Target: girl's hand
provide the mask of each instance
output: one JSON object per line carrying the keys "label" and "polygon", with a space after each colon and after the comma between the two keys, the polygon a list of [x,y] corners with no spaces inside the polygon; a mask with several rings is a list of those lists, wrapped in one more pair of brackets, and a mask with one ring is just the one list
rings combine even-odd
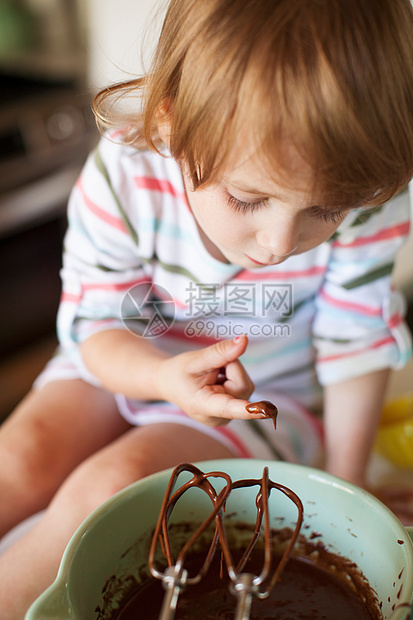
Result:
{"label": "girl's hand", "polygon": [[266,417],[260,414],[254,415],[247,412],[245,408],[249,403],[248,399],[254,390],[254,385],[238,358],[245,352],[248,342],[247,335],[242,335],[233,340],[222,341],[198,351],[184,353],[161,361],[157,378],[158,391],[162,398],[179,406],[185,413],[201,423],[211,426],[224,425],[234,418],[241,419],[261,419]]}

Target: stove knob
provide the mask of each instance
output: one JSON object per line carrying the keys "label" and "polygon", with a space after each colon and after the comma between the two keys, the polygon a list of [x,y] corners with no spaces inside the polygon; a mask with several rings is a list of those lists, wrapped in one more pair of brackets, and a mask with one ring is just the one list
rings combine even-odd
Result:
{"label": "stove knob", "polygon": [[47,133],[50,139],[56,141],[63,141],[68,140],[78,134],[84,127],[84,119],[81,111],[73,106],[66,106],[59,109],[48,118],[46,122],[46,127]]}

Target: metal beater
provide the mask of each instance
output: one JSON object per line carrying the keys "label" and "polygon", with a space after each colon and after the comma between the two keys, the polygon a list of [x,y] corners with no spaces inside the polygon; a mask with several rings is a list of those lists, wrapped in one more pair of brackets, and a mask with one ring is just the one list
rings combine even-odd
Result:
{"label": "metal beater", "polygon": [[[264,468],[262,479],[247,479],[234,482],[226,472],[213,472],[205,473],[192,464],[184,463],[177,466],[172,473],[164,498],[151,543],[149,554],[149,566],[151,574],[156,578],[162,580],[166,590],[159,620],[174,620],[179,596],[186,586],[198,583],[209,569],[215,552],[219,543],[231,583],[230,589],[237,599],[237,604],[234,620],[249,620],[253,596],[262,599],[267,598],[278,580],[291,552],[299,534],[303,519],[303,508],[301,500],[292,490],[269,479],[268,468]],[[236,566],[229,546],[223,522],[223,514],[229,494],[237,489],[259,486],[255,501],[257,513],[254,534],[241,559]],[[175,505],[185,492],[196,486],[207,494],[212,504],[212,511],[183,546],[175,561],[172,553],[168,525],[169,519]],[[275,570],[272,573],[273,555],[268,500],[273,489],[277,489],[295,503],[298,511],[298,518],[290,540]],[[184,565],[185,559],[190,549],[199,537],[214,521],[215,523],[214,535],[204,561],[197,575],[189,577]],[[264,561],[261,573],[256,575],[246,572],[242,572],[262,532],[264,527]],[[168,565],[163,572],[155,567],[155,553],[159,542]],[[173,492],[178,477],[184,470],[193,474],[190,480]],[[221,491],[217,492],[209,479],[223,479],[224,485]]]}

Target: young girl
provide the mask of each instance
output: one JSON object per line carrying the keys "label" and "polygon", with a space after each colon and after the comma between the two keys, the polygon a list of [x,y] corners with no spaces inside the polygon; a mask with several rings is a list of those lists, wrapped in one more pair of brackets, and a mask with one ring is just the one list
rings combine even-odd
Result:
{"label": "young girl", "polygon": [[[402,320],[402,302],[389,283],[395,254],[409,230],[408,183],[413,173],[413,16],[410,0],[171,0],[150,75],[103,91],[95,101],[98,118],[110,130],[89,159],[71,197],[62,277],[64,290],[57,324],[62,350],[40,377],[34,390],[4,425],[0,434],[0,531],[4,533],[28,515],[47,507],[39,523],[0,558],[0,605],[3,620],[20,620],[33,599],[53,580],[63,549],[74,530],[93,509],[126,485],[146,475],[184,461],[237,457],[280,458],[317,465],[322,454],[320,425],[315,414],[323,409],[326,470],[360,485],[366,485],[366,469],[382,405],[389,369],[402,366],[410,356],[410,339]],[[278,429],[260,413],[250,413],[245,406],[264,397],[279,407]]]}

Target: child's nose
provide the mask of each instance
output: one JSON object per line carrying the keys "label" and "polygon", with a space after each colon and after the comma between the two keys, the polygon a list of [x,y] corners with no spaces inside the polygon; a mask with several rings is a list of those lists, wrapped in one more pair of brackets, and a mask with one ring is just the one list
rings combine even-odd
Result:
{"label": "child's nose", "polygon": [[290,221],[278,224],[276,223],[266,228],[261,229],[257,234],[257,241],[260,246],[276,257],[283,258],[293,253],[298,246],[299,232],[297,223],[290,220]]}

